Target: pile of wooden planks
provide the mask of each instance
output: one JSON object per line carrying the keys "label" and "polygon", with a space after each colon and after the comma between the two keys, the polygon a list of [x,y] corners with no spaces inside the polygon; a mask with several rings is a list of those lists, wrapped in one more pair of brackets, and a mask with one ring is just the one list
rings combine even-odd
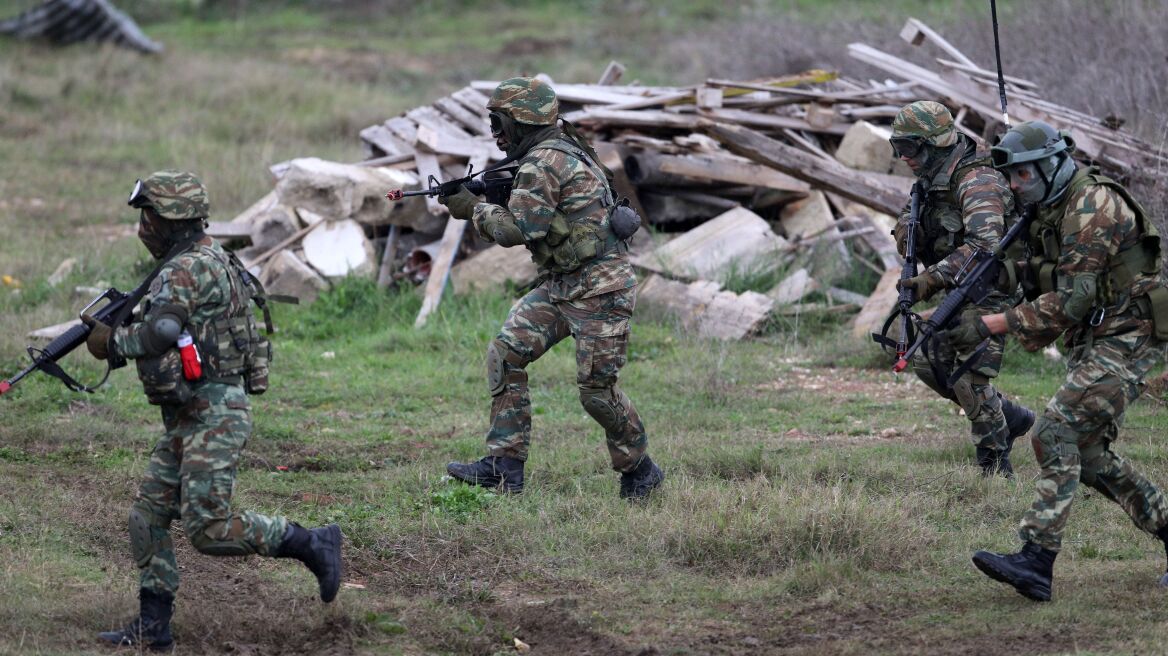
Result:
{"label": "pile of wooden planks", "polygon": [[[854,326],[859,335],[876,327],[893,305],[899,262],[890,234],[913,180],[888,145],[891,118],[907,103],[921,99],[940,100],[952,110],[960,129],[984,146],[1004,129],[997,101],[996,74],[981,68],[920,22],[910,18],[900,36],[908,42],[940,51],[933,68],[912,63],[863,44],[850,44],[849,53],[893,77],[880,80],[845,79],[831,72],[813,71],[749,81],[713,79],[681,88],[618,84],[622,67],[612,63],[598,84],[563,84],[547,79],[559,95],[562,117],[586,131],[606,166],[614,172],[616,191],[629,199],[652,229],[633,240],[633,260],[645,275],[640,301],[679,318],[680,324],[710,337],[739,338],[752,334],[777,315],[816,311],[859,312]],[[491,138],[485,103],[498,81],[475,81],[461,90],[360,131],[367,158],[354,166],[298,160],[274,166],[277,191],[233,222],[237,231],[273,223],[272,215],[291,215],[277,242],[244,258],[261,268],[266,283],[279,287],[282,275],[299,280],[322,269],[321,255],[312,256],[305,235],[315,234],[320,249],[339,261],[322,280],[352,272],[375,272],[383,283],[396,279],[425,280],[425,301],[416,323],[421,326],[436,306],[449,279],[457,291],[502,285],[507,279],[522,287],[536,275],[525,250],[488,247],[432,197],[396,205],[378,201],[376,184],[415,189],[481,169],[502,157]],[[1113,123],[1044,101],[1033,82],[1006,77],[1013,120],[1041,119],[1073,133],[1079,155],[1122,177],[1163,169],[1164,156]],[[296,274],[269,274],[276,260]],[[344,231],[330,226],[350,220]],[[292,257],[276,252],[295,247]]]}

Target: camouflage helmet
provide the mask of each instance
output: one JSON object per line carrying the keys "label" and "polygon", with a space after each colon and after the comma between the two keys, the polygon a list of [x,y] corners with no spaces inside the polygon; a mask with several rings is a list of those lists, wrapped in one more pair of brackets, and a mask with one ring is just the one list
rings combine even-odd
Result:
{"label": "camouflage helmet", "polygon": [[128,200],[129,205],[136,208],[151,206],[160,217],[170,220],[189,220],[206,218],[209,214],[209,203],[206,189],[198,177],[191,173],[177,170],[161,170],[153,173],[145,179],[138,180]]}
{"label": "camouflage helmet", "polygon": [[553,125],[559,114],[559,104],[555,92],[547,83],[535,78],[516,77],[505,80],[497,86],[487,103],[487,109],[505,111],[518,123],[533,125]]}
{"label": "camouflage helmet", "polygon": [[944,148],[957,144],[957,134],[952,114],[944,105],[933,101],[916,101],[899,110],[892,123],[892,137],[917,137],[934,146]]}
{"label": "camouflage helmet", "polygon": [[1028,121],[1016,125],[1010,128],[991,149],[991,156],[994,167],[1001,169],[1028,162],[1038,162],[1043,163],[1054,155],[1065,152],[1069,154],[1074,151],[1074,141],[1067,132],[1058,130],[1043,121]]}

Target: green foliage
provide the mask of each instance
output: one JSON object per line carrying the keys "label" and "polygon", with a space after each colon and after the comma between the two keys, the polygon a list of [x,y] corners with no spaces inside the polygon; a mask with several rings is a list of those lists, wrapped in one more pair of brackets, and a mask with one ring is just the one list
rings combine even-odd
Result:
{"label": "green foliage", "polygon": [[429,499],[429,510],[435,514],[448,516],[458,521],[466,521],[472,516],[486,509],[497,499],[498,495],[484,488],[464,484],[456,482],[450,482],[445,488],[432,492]]}

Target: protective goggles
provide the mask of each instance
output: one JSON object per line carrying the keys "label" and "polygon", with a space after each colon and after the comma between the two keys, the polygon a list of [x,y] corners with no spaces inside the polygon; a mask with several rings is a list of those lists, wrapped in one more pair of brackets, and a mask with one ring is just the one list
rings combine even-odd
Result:
{"label": "protective goggles", "polygon": [[139,208],[152,206],[151,200],[147,197],[145,188],[141,179],[137,180],[133,189],[130,194],[127,204],[134,208]]}
{"label": "protective goggles", "polygon": [[504,116],[501,112],[493,111],[489,113],[490,130],[492,135],[497,137],[503,133],[503,127]]}
{"label": "protective goggles", "polygon": [[911,159],[917,156],[926,144],[923,138],[912,136],[897,136],[888,139],[898,157]]}

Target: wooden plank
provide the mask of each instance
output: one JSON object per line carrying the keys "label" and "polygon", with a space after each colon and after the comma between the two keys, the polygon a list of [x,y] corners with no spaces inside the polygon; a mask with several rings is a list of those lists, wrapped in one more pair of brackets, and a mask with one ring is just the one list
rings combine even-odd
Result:
{"label": "wooden plank", "polygon": [[412,153],[413,149],[412,145],[402,140],[382,124],[377,124],[363,129],[359,134],[360,138],[367,143],[381,150],[387,156],[395,156]]}
{"label": "wooden plank", "polygon": [[655,129],[671,129],[696,130],[700,122],[700,118],[695,115],[684,115],[662,111],[639,111],[596,109],[586,112],[576,120],[581,124],[597,127],[614,125]]}
{"label": "wooden plank", "polygon": [[445,117],[442,113],[432,106],[425,105],[410,110],[406,113],[406,117],[414,121],[419,127],[425,126],[440,134],[445,134],[462,139],[472,139],[472,135],[454,122]]}
{"label": "wooden plank", "polygon": [[804,119],[794,117],[724,108],[703,112],[703,116],[709,119],[759,128],[776,129],[796,129],[842,136],[850,126],[850,123],[837,122],[821,127],[814,126]]}
{"label": "wooden plank", "polygon": [[459,157],[488,159],[490,151],[498,152],[494,140],[479,138],[464,138],[445,132],[436,131],[430,124],[420,124],[417,131],[417,143],[424,144],[432,153],[451,155]]}
{"label": "wooden plank", "polygon": [[[637,100],[645,95],[638,87],[619,87],[578,84],[561,84],[557,83],[551,85],[560,101],[583,104],[596,104],[600,105],[628,103]],[[472,81],[472,87],[484,91],[490,91],[498,86],[498,82],[482,81]]]}
{"label": "wooden plank", "polygon": [[939,48],[964,65],[976,68],[976,63],[920,20],[909,17],[899,34],[902,39],[914,46],[919,46],[928,42]]}
{"label": "wooden plank", "polygon": [[868,340],[870,334],[879,332],[884,322],[896,305],[898,294],[896,283],[899,279],[901,272],[899,267],[888,269],[881,278],[876,288],[853,321],[852,326],[852,335],[857,338]]}
{"label": "wooden plank", "polygon": [[763,187],[772,189],[807,193],[810,189],[810,185],[774,169],[745,159],[731,156],[709,155],[660,156],[658,163],[662,172],[690,177],[700,180],[712,180]]}
{"label": "wooden plank", "polygon": [[744,127],[707,122],[704,128],[706,133],[723,143],[730,151],[824,189],[830,191],[887,214],[897,215],[904,204],[905,196],[882,183],[877,183],[864,173],[852,170],[837,163],[813,156],[754,131]]}
{"label": "wooden plank", "polygon": [[393,263],[396,257],[397,245],[397,239],[399,228],[397,225],[391,225],[384,246],[378,272],[377,285],[378,288],[387,288],[393,279]]}
{"label": "wooden plank", "polygon": [[626,66],[614,60],[609,62],[596,84],[601,85],[608,85],[615,84],[622,77],[626,70]]}
{"label": "wooden plank", "polygon": [[445,97],[435,101],[433,105],[456,122],[470,131],[472,135],[491,137],[490,126],[488,121],[484,119],[482,115],[471,112],[452,97]]}
{"label": "wooden plank", "polygon": [[538,276],[538,271],[527,250],[521,247],[504,248],[498,245],[493,245],[460,262],[451,269],[450,282],[454,292],[459,294],[468,292],[501,289],[509,281],[520,287],[530,284]]}
{"label": "wooden plank", "polygon": [[[422,306],[414,324],[415,329],[425,325],[430,314],[437,309],[448,281],[453,262],[469,221],[458,220],[451,218],[447,222],[438,253],[432,260],[430,275],[427,279]],[[470,167],[480,171],[488,162],[484,156],[471,160]]]}
{"label": "wooden plank", "polygon": [[408,144],[414,144],[417,139],[416,135],[417,123],[403,115],[386,120],[384,126],[399,139]]}
{"label": "wooden plank", "polygon": [[208,222],[207,226],[204,233],[216,239],[245,239],[250,241],[252,228],[249,222]]}
{"label": "wooden plank", "polygon": [[467,110],[478,115],[485,120],[488,118],[489,111],[485,107],[490,97],[470,87],[465,87],[453,93],[449,96],[461,104]]}
{"label": "wooden plank", "polygon": [[[432,153],[420,149],[415,154],[416,169],[423,188],[427,187],[431,175],[441,182],[445,177],[441,169],[437,156]],[[446,208],[438,202],[436,197],[430,196],[424,196],[427,209],[434,217],[447,214]]]}

